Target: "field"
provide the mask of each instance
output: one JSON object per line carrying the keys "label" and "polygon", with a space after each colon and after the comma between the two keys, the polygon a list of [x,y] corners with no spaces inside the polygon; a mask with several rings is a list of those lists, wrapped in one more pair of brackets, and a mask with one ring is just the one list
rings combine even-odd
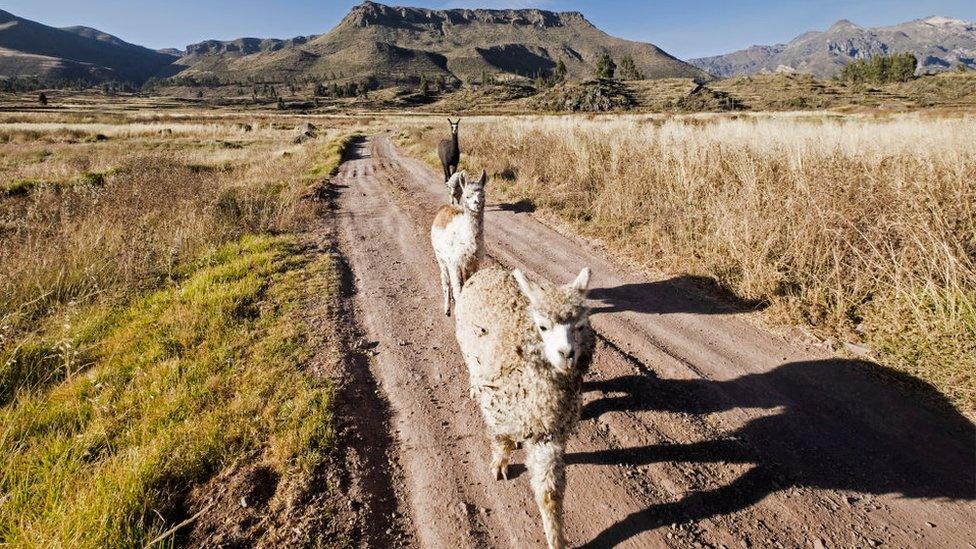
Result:
{"label": "field", "polygon": [[[521,463],[505,483],[487,479],[489,453],[453,333],[453,320],[440,313],[440,288],[429,246],[429,222],[446,197],[434,149],[447,130],[445,115],[385,112],[330,114],[186,100],[54,93],[49,107],[35,108],[24,95],[0,113],[0,461],[0,545],[19,547],[255,546],[260,547],[537,546],[542,532]],[[491,174],[485,234],[490,262],[524,269],[532,278],[565,281],[584,264],[594,268],[593,325],[600,339],[584,394],[583,420],[570,448],[566,533],[573,546],[802,546],[817,538],[825,545],[959,546],[971,521],[971,429],[976,397],[976,123],[962,108],[906,113],[854,112],[678,114],[686,82],[667,81],[668,94],[631,85],[647,104],[662,100],[672,114],[466,116],[461,123],[462,168]],[[443,100],[492,100],[477,93]],[[786,110],[789,93],[769,101]],[[297,140],[306,122],[317,128]]]}
{"label": "field", "polygon": [[[807,326],[839,350],[874,356],[885,364],[933,384],[964,410],[976,410],[976,177],[976,127],[971,116],[944,117],[915,114],[898,116],[782,115],[757,114],[673,117],[525,118],[474,118],[463,121],[468,167],[497,175],[499,194],[566,222],[572,230],[604,242],[608,248],[648,271],[704,276],[746,304],[765,309],[771,320]],[[401,139],[432,165],[434,145],[442,132],[441,124],[404,123]]]}
{"label": "field", "polygon": [[[265,470],[271,479],[268,496],[278,508],[322,481],[323,467],[335,447],[334,388],[325,373],[341,361],[337,346],[337,309],[316,318],[317,331],[309,330],[312,304],[339,300],[339,275],[333,258],[307,235],[323,205],[316,194],[338,164],[348,129],[342,121],[329,122],[316,139],[293,145],[297,120],[282,117],[224,116],[207,113],[72,113],[58,115],[6,115],[0,122],[0,378],[0,455],[0,540],[13,546],[141,546],[152,540],[170,543],[177,533],[169,528],[192,514],[219,507],[218,489],[211,484],[207,501],[193,498],[192,489],[223,472]],[[251,541],[295,540],[291,527],[271,518]],[[307,366],[314,355],[321,364],[317,372]]]}

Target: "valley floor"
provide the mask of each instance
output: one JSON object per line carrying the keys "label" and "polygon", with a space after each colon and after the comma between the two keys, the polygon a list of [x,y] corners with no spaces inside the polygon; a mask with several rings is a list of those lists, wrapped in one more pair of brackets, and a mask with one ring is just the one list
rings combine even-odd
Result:
{"label": "valley floor", "polygon": [[[401,122],[394,117],[302,117],[282,112],[186,111],[127,104],[4,113],[0,122],[0,528],[0,545],[85,547],[166,545],[200,547],[543,547],[541,523],[518,450],[507,482],[494,481],[482,419],[468,396],[467,372],[457,349],[452,319],[442,315],[440,283],[427,232],[435,211],[447,199],[440,175],[390,142]],[[548,226],[528,200],[488,202],[485,227],[488,260],[552,282],[568,281],[585,265],[593,268],[591,302],[599,346],[585,389],[583,419],[568,451],[567,536],[572,547],[976,547],[976,431],[942,387],[894,384],[877,376],[878,364],[840,358],[816,343],[769,331],[751,310],[724,300],[690,276],[659,278],[639,273],[564,227]],[[498,166],[497,183],[514,187],[519,181]]]}
{"label": "valley floor", "polygon": [[[947,414],[871,376],[869,364],[836,358],[818,349],[768,332],[739,317],[739,310],[704,295],[685,279],[649,280],[633,275],[581,241],[555,232],[512,204],[490,204],[485,219],[490,260],[553,281],[568,280],[584,264],[593,268],[593,324],[601,339],[586,392],[583,422],[570,445],[566,521],[571,545],[593,547],[803,547],[816,546],[967,547],[976,521],[976,461],[972,424],[960,414]],[[439,177],[418,161],[402,156],[384,136],[360,142],[334,181],[338,196],[341,246],[354,274],[355,305],[372,353],[368,366],[391,406],[396,460],[403,473],[399,490],[405,544],[435,547],[540,546],[542,529],[517,452],[512,481],[496,482],[489,473],[489,454],[480,417],[467,396],[467,375],[454,341],[452,320],[440,314],[440,287],[426,232],[435,209],[444,199]]]}

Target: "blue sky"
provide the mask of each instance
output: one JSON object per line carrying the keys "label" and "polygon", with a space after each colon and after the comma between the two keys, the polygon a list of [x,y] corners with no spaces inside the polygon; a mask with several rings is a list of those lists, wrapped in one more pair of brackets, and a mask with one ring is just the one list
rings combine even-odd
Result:
{"label": "blue sky", "polygon": [[[891,24],[932,15],[941,15],[976,21],[976,0],[835,0],[817,1],[795,0],[679,0],[532,0],[391,0],[385,3],[437,8],[454,7],[538,7],[560,11],[581,11],[595,24],[611,34],[625,38],[650,42],[681,58],[687,58],[728,52],[754,44],[767,44],[786,41],[807,30],[822,29],[840,19],[849,19],[861,25],[872,26]],[[358,0],[0,0],[0,8],[20,16],[54,26],[83,25],[95,27],[131,42],[156,48],[171,47],[182,48],[188,44],[210,38],[227,39],[248,36],[285,38],[300,35],[324,33],[335,25]]]}

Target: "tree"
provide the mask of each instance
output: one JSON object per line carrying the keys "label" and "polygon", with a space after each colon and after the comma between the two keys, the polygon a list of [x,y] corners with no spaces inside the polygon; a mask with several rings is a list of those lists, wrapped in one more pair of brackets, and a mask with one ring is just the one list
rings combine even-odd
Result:
{"label": "tree", "polygon": [[630,55],[626,55],[621,59],[620,68],[620,78],[627,80],[640,80],[644,78],[643,74],[638,70],[634,61]]}
{"label": "tree", "polygon": [[554,73],[555,80],[560,82],[565,80],[567,76],[567,68],[563,60],[560,59],[557,64]]}
{"label": "tree", "polygon": [[429,95],[430,90],[428,81],[426,75],[422,74],[420,77],[420,82],[419,86],[421,94],[425,96]]}
{"label": "tree", "polygon": [[38,97],[38,100],[41,106],[48,106],[48,100],[47,95],[43,92],[41,92]]}
{"label": "tree", "polygon": [[286,105],[284,100],[280,96],[277,100],[277,109],[280,110],[284,110],[286,109]]}
{"label": "tree", "polygon": [[602,79],[613,79],[615,74],[617,66],[613,59],[608,52],[604,52],[598,59],[595,72],[595,77]]}
{"label": "tree", "polygon": [[902,53],[888,56],[876,56],[868,60],[864,59],[855,61],[844,67],[839,75],[839,79],[853,83],[862,83],[883,84],[893,82],[907,82],[914,78],[919,63],[913,53]]}
{"label": "tree", "polygon": [[368,99],[368,85],[364,82],[360,82],[356,88],[356,95],[364,99]]}
{"label": "tree", "polygon": [[907,82],[915,78],[918,65],[918,61],[914,54],[908,53],[894,55],[890,57],[890,63],[887,75],[887,82]]}

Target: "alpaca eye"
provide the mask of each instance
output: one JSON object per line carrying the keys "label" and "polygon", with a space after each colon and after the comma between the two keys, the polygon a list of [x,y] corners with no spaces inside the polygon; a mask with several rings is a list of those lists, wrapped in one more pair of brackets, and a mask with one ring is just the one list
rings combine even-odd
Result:
{"label": "alpaca eye", "polygon": [[544,332],[547,331],[548,331],[548,327],[546,326],[539,326],[540,330]]}

